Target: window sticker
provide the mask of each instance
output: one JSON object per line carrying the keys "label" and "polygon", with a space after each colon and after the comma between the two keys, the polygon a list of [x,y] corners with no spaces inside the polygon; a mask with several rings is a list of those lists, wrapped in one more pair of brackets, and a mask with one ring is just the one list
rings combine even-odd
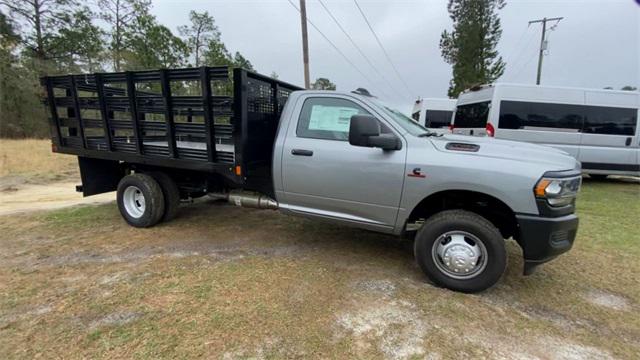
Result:
{"label": "window sticker", "polygon": [[309,130],[320,130],[342,132],[348,133],[350,125],[350,117],[359,113],[358,109],[347,107],[342,107],[318,105],[313,105],[310,117],[309,126]]}

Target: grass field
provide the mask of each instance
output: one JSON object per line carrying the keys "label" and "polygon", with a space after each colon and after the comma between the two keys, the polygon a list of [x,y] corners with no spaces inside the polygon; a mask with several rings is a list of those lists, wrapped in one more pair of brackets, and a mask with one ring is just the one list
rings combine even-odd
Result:
{"label": "grass field", "polygon": [[68,156],[52,153],[50,140],[36,139],[24,139],[16,140],[0,138],[0,178],[4,178],[4,182],[18,180],[21,182],[44,183],[62,180],[79,178],[77,160],[75,156]]}
{"label": "grass field", "polygon": [[577,241],[571,252],[539,268],[533,276],[523,277],[520,249],[508,240],[509,263],[507,272],[498,286],[478,295],[458,294],[429,284],[412,259],[411,245],[383,235],[285,216],[273,211],[243,209],[203,200],[182,208],[177,220],[149,229],[135,229],[123,223],[114,203],[0,217],[0,359],[51,357],[78,358],[327,358],[446,359],[450,358],[635,359],[640,351],[640,227],[640,183],[615,180],[596,182],[586,179],[577,204],[581,222]]}

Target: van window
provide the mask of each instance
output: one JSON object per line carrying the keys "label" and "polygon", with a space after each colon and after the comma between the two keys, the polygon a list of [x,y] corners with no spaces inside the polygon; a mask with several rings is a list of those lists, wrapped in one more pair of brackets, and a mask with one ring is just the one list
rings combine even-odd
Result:
{"label": "van window", "polygon": [[585,106],[585,117],[583,131],[584,133],[618,135],[623,135],[634,136],[637,123],[637,109],[605,107],[589,106]]}
{"label": "van window", "polygon": [[420,112],[421,111],[416,111],[418,112],[414,112],[411,117],[413,117],[411,118],[417,122],[419,122]]}
{"label": "van window", "polygon": [[625,135],[634,136],[637,124],[637,109],[578,105],[542,103],[513,101],[500,101],[499,128],[506,129],[559,129],[567,131],[581,131],[585,133],[619,135]]}
{"label": "van window", "polygon": [[501,101],[500,107],[499,124],[499,128],[508,129],[562,129],[575,132],[580,131],[583,121],[583,106],[577,105],[527,102],[511,101]]}
{"label": "van window", "polygon": [[456,107],[456,112],[454,122],[455,128],[483,128],[486,126],[490,105],[490,101],[485,102],[471,104],[461,105]]}
{"label": "van window", "polygon": [[447,127],[451,124],[452,111],[438,110],[426,110],[426,119],[425,121],[426,127],[433,128],[440,128]]}

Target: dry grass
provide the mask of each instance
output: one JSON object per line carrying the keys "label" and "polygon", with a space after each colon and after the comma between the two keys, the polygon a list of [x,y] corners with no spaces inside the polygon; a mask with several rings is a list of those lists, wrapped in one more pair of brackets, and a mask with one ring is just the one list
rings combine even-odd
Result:
{"label": "dry grass", "polygon": [[640,287],[636,276],[640,271],[639,235],[637,221],[640,210],[640,184],[586,181],[578,206],[582,225],[573,250],[541,268],[531,277],[521,277],[520,249],[509,240],[509,268],[499,286],[476,296],[460,294],[430,286],[412,260],[411,245],[397,242],[385,236],[281,215],[277,212],[241,209],[204,201],[183,208],[178,220],[149,229],[134,229],[123,224],[114,204],[66,209],[42,214],[0,217],[0,358],[66,357],[71,358],[373,358],[401,359],[418,358],[564,358],[577,359],[636,358],[640,350]]}
{"label": "dry grass", "polygon": [[78,178],[77,160],[75,156],[52,153],[51,148],[51,141],[39,139],[22,139],[18,140],[8,139],[0,139],[0,178],[7,177],[18,177],[32,183],[48,182],[73,178]]}

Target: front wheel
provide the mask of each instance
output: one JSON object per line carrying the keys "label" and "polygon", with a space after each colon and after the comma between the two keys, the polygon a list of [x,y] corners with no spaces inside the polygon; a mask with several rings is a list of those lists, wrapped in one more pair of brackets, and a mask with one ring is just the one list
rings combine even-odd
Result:
{"label": "front wheel", "polygon": [[436,284],[453,290],[470,293],[482,291],[492,286],[498,282],[505,270],[507,258],[504,241],[498,229],[490,222],[478,214],[463,210],[448,210],[436,214],[429,218],[417,233],[414,246],[415,257],[421,269]]}
{"label": "front wheel", "polygon": [[163,193],[159,184],[154,178],[146,174],[136,173],[125,176],[119,183],[117,191],[117,203],[121,214],[128,224],[140,228],[152,226],[159,222],[164,213],[165,206]]}

